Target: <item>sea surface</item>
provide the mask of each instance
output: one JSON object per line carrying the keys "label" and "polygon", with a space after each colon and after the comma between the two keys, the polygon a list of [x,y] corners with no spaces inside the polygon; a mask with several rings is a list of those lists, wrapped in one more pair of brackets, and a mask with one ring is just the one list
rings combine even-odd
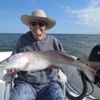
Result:
{"label": "sea surface", "polygon": [[[49,34],[55,36],[61,43],[63,46],[66,52],[74,56],[78,57],[82,60],[88,60],[89,55],[91,51],[94,46],[100,43],[100,35],[98,34],[93,34],[95,35],[91,34]],[[22,34],[12,33],[0,33],[0,52],[8,51],[12,51],[14,48],[19,38]]]}

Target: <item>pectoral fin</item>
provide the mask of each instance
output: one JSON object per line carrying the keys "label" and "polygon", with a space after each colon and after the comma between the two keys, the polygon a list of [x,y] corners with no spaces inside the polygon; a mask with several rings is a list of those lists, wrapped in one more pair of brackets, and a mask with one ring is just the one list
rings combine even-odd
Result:
{"label": "pectoral fin", "polygon": [[26,62],[28,63],[20,70],[25,71],[29,71],[30,72],[31,71],[30,66],[30,62]]}
{"label": "pectoral fin", "polygon": [[91,69],[90,70],[86,70],[85,73],[87,77],[88,77],[90,81],[94,82],[95,77],[96,73],[97,72]]}

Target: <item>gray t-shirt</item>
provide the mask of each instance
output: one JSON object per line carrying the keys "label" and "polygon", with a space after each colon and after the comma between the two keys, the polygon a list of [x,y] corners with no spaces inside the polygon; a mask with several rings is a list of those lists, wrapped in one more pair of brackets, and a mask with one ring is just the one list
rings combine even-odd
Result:
{"label": "gray t-shirt", "polygon": [[[33,37],[31,32],[30,31],[28,32],[27,33],[22,35],[19,39],[16,45],[14,50],[13,51],[12,55],[19,52],[34,51],[44,51],[53,50],[60,51],[64,52],[64,50],[62,46],[58,40],[54,37],[50,35],[46,35],[46,33],[43,38],[41,39],[43,40],[38,41]],[[54,79],[54,78],[58,76],[58,74],[59,70],[57,69],[46,69],[42,71],[33,72],[35,73],[22,71],[18,72],[18,77],[27,82],[31,83],[40,84],[44,83],[49,82]]]}

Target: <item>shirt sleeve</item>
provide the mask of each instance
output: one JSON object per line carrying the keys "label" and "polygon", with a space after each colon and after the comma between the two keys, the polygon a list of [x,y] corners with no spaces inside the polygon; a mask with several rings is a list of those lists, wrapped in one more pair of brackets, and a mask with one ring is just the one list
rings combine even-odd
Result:
{"label": "shirt sleeve", "polygon": [[54,44],[55,50],[63,52],[65,52],[65,51],[62,45],[59,41],[59,39],[58,41],[55,37],[54,42]]}

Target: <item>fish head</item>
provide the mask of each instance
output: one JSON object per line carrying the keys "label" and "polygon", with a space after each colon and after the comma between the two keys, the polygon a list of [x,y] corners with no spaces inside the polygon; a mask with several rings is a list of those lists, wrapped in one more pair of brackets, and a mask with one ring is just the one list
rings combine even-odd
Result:
{"label": "fish head", "polygon": [[8,69],[17,69],[15,68],[21,69],[22,68],[27,64],[28,60],[24,55],[23,53],[19,53],[15,54],[7,58],[0,62],[0,65],[1,69],[7,70]]}

